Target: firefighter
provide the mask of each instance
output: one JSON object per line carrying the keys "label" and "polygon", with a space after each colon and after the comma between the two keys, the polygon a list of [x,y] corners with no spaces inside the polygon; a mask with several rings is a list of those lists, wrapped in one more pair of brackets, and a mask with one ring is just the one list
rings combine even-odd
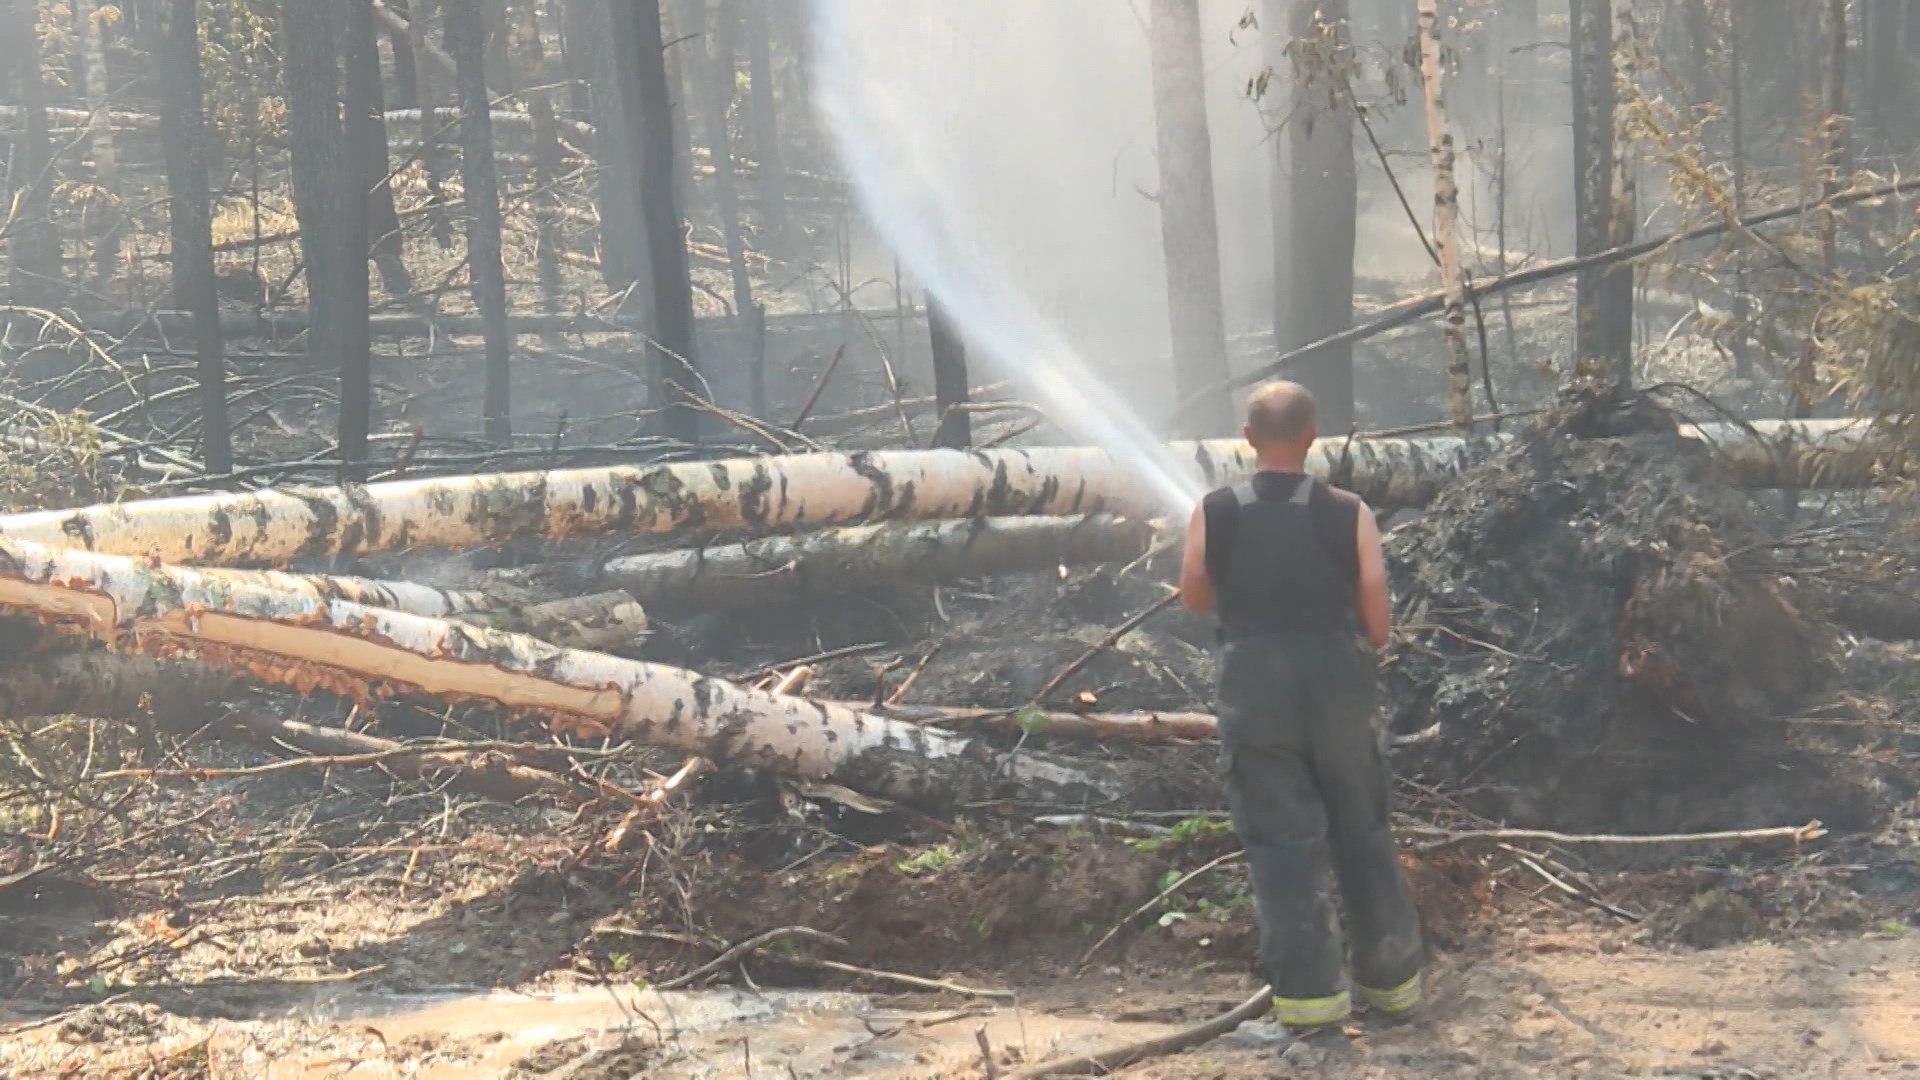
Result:
{"label": "firefighter", "polygon": [[[1274,992],[1274,1019],[1296,1031],[1317,1029],[1349,1018],[1355,991],[1374,1014],[1403,1017],[1420,1003],[1424,945],[1390,831],[1390,775],[1374,721],[1378,675],[1376,651],[1389,641],[1390,607],[1378,524],[1364,501],[1307,477],[1305,462],[1316,435],[1314,398],[1299,384],[1273,381],[1250,397],[1243,434],[1257,455],[1257,471],[1247,482],[1208,493],[1191,516],[1181,575],[1183,602],[1191,610],[1218,613],[1221,650],[1216,697],[1224,779],[1234,830],[1246,849],[1260,926],[1260,964]],[[1326,873],[1329,862],[1347,913],[1353,987],[1347,984],[1347,956]]]}

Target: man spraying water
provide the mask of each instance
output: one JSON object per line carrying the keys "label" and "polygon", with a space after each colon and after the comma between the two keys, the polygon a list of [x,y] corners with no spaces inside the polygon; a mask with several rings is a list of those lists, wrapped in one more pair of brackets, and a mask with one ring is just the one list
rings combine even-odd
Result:
{"label": "man spraying water", "polygon": [[1319,484],[1305,474],[1305,459],[1316,435],[1314,398],[1299,384],[1274,381],[1253,392],[1243,434],[1256,452],[1259,470],[1246,483],[1208,493],[1192,513],[1181,575],[1182,600],[1190,610],[1218,612],[1222,645],[1216,698],[1223,768],[1233,827],[1246,849],[1261,930],[1261,965],[1274,991],[1274,1019],[1294,1029],[1313,1029],[1343,1021],[1352,1011],[1340,931],[1323,867],[1330,860],[1350,924],[1353,983],[1373,1012],[1400,1017],[1419,1005],[1424,950],[1415,909],[1398,864],[1390,829],[1390,775],[1372,723],[1377,694],[1376,650],[1389,640],[1390,608],[1379,532],[1372,512],[1359,497]]}

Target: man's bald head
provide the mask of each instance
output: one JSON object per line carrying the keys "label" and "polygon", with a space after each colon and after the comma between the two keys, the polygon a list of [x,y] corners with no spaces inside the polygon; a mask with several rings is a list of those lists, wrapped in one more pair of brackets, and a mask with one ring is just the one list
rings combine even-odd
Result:
{"label": "man's bald head", "polygon": [[1256,449],[1303,448],[1317,436],[1315,400],[1303,385],[1289,381],[1274,381],[1260,385],[1249,397],[1244,435]]}

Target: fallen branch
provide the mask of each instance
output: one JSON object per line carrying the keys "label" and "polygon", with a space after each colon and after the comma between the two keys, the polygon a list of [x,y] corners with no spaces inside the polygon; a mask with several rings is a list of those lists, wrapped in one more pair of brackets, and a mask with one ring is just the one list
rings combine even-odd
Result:
{"label": "fallen branch", "polygon": [[[1894,183],[1840,193],[1829,198],[1756,213],[1736,221],[1726,220],[1585,255],[1547,262],[1469,286],[1469,295],[1475,299],[1578,273],[1582,270],[1643,257],[1670,245],[1710,238],[1830,208],[1843,207],[1920,190],[1920,178],[1911,178]],[[1393,306],[1371,320],[1288,351],[1266,364],[1221,383],[1200,388],[1178,405],[1163,426],[1178,427],[1178,421],[1223,390],[1244,388],[1286,373],[1305,360],[1329,349],[1365,340],[1445,310],[1448,292],[1442,289]]]}
{"label": "fallen branch", "polygon": [[1815,820],[1799,826],[1684,834],[1627,835],[1611,834],[1572,834],[1543,830],[1511,829],[1453,831],[1417,826],[1401,826],[1396,830],[1404,834],[1439,836],[1436,840],[1415,846],[1413,850],[1426,853],[1473,843],[1538,842],[1571,846],[1654,846],[1700,844],[1737,844],[1785,841],[1797,846],[1822,838],[1828,833],[1820,821]]}
{"label": "fallen branch", "polygon": [[1030,704],[1040,703],[1084,668],[1095,658],[1141,625],[1154,614],[1171,606],[1181,597],[1178,591],[1170,591],[1167,595],[1115,627],[1099,641],[1049,679],[1032,697]]}
{"label": "fallen branch", "polygon": [[1012,1074],[1008,1080],[1038,1080],[1046,1077],[1080,1075],[1101,1075],[1153,1058],[1179,1053],[1211,1041],[1271,1011],[1273,991],[1270,985],[1264,987],[1234,1009],[1213,1019],[1174,1033],[1091,1054],[1033,1066]]}
{"label": "fallen branch", "polygon": [[1082,955],[1076,970],[1083,970],[1097,952],[1135,920],[1149,913],[1153,908],[1197,878],[1219,867],[1239,860],[1244,857],[1244,851],[1234,851],[1219,856],[1182,876],[1163,889],[1152,898],[1116,923]]}
{"label": "fallen branch", "polygon": [[887,717],[923,723],[933,723],[957,730],[988,730],[1003,734],[1034,734],[1056,737],[1137,742],[1150,744],[1217,739],[1217,718],[1206,713],[1149,711],[1110,713],[1028,709],[1014,711],[890,703],[872,711]]}
{"label": "fallen branch", "polygon": [[658,990],[672,990],[687,986],[705,976],[730,967],[742,958],[779,941],[799,939],[821,943],[840,948],[848,947],[846,940],[805,926],[789,926],[767,931],[729,947],[712,960],[685,974],[658,984]]}
{"label": "fallen branch", "polygon": [[1005,1000],[1015,999],[1016,995],[1009,991],[974,988],[943,980],[937,980],[828,960],[808,958],[783,958],[783,961],[798,966],[837,972],[896,984],[923,991],[955,994],[961,996]]}

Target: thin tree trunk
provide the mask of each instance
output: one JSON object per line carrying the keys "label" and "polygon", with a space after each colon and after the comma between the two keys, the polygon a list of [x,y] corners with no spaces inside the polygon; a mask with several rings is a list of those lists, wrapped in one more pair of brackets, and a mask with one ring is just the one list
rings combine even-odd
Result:
{"label": "thin tree trunk", "polygon": [[[1822,89],[1816,126],[1821,142],[1820,197],[1830,201],[1840,190],[1847,167],[1846,148],[1845,86],[1848,34],[1845,0],[1826,0],[1824,28],[1828,54],[1822,72]],[[1817,344],[1820,328],[1817,315],[1794,374],[1791,415],[1797,418],[1811,415],[1817,388]],[[1837,240],[1838,210],[1827,204],[1814,216],[1820,248],[1822,268],[1830,279],[1836,275],[1838,260]]]}
{"label": "thin tree trunk", "polygon": [[[1290,169],[1273,173],[1285,189],[1276,193],[1275,214],[1288,214],[1287,247],[1275,247],[1276,275],[1286,281],[1289,297],[1278,335],[1282,351],[1349,329],[1353,319],[1353,275],[1358,185],[1353,146],[1354,119],[1345,69],[1352,64],[1348,0],[1287,0],[1287,24],[1294,52],[1292,106],[1286,124]],[[1299,379],[1314,394],[1323,431],[1344,432],[1355,423],[1353,355],[1350,347],[1326,351],[1300,370]]]}
{"label": "thin tree trunk", "polygon": [[1473,422],[1470,355],[1465,332],[1466,294],[1458,258],[1458,191],[1455,178],[1455,157],[1453,137],[1447,127],[1443,92],[1437,0],[1418,0],[1418,32],[1427,126],[1434,179],[1434,243],[1447,299],[1443,316],[1443,337],[1447,357],[1449,413],[1455,427],[1464,432],[1472,430]]}
{"label": "thin tree trunk", "polygon": [[1868,114],[1872,116],[1883,143],[1894,145],[1898,130],[1897,121],[1905,105],[1906,69],[1907,59],[1901,47],[1902,25],[1912,0],[1866,0],[1864,44],[1868,52]]}
{"label": "thin tree trunk", "polygon": [[[1604,277],[1604,318],[1609,322],[1608,339],[1612,345],[1611,367],[1614,383],[1623,390],[1633,386],[1634,302],[1635,271],[1633,262],[1623,262],[1607,268]],[[1607,247],[1621,247],[1632,243],[1636,231],[1637,189],[1631,145],[1624,115],[1616,113],[1613,119],[1611,206]],[[1634,29],[1629,5],[1623,2],[1618,12],[1616,53],[1626,57],[1633,46]],[[1620,77],[1631,77],[1631,70],[1623,70]]]}
{"label": "thin tree trunk", "polygon": [[[401,109],[420,109],[427,103],[419,98],[420,78],[410,34],[388,25],[385,30],[392,52],[393,60],[395,93],[391,95],[394,107]],[[385,0],[387,6],[411,25],[413,19],[411,0]]]}
{"label": "thin tree trunk", "polygon": [[116,146],[111,118],[111,82],[107,68],[105,44],[110,25],[111,0],[90,0],[80,9],[84,14],[80,54],[89,77],[82,81],[82,91],[89,101],[91,141],[95,183],[101,192],[90,200],[90,213],[101,219],[91,222],[87,233],[93,237],[92,263],[96,288],[109,292],[118,265],[126,218],[118,199],[118,175]]}
{"label": "thin tree trunk", "polygon": [[[736,25],[739,14],[737,5],[727,0],[709,6],[702,0],[685,0],[682,9],[696,26],[704,25],[710,13],[714,27],[710,39],[705,35],[685,54],[694,83],[702,90],[705,136],[715,174],[716,204],[730,269],[734,314],[743,321],[750,316],[754,302],[740,220],[738,190],[727,120],[733,101],[736,70]],[[711,12],[702,13],[702,8],[711,6]]]}
{"label": "thin tree trunk", "polygon": [[758,164],[757,183],[761,199],[761,212],[764,225],[776,243],[783,243],[787,234],[786,179],[772,64],[770,6],[779,0],[746,0],[746,28],[748,42],[752,120],[755,152]]}
{"label": "thin tree trunk", "polygon": [[961,449],[972,444],[971,415],[966,409],[970,388],[965,340],[936,295],[930,291],[925,298],[930,337],[937,415],[936,428],[933,439],[933,446]]}
{"label": "thin tree trunk", "polygon": [[369,255],[381,277],[384,290],[393,297],[409,295],[413,286],[404,259],[403,236],[389,180],[388,136],[380,64],[370,0],[351,0],[344,28],[345,117],[347,137],[359,169],[358,186],[367,205],[368,230],[371,241]]}
{"label": "thin tree trunk", "polygon": [[536,225],[536,261],[542,311],[550,314],[559,312],[562,305],[561,243],[557,220],[558,196],[554,189],[561,172],[560,147],[554,102],[555,91],[547,88],[551,77],[536,4],[523,3],[514,43],[534,140],[533,157],[535,190],[530,198]]}
{"label": "thin tree trunk", "polygon": [[576,119],[590,119],[594,110],[592,90],[594,81],[592,70],[595,39],[592,30],[592,13],[604,6],[598,0],[552,0],[553,6],[558,9],[562,40],[562,55],[568,79],[570,111]]}
{"label": "thin tree trunk", "polygon": [[18,175],[15,197],[0,225],[11,241],[12,292],[16,302],[47,307],[61,302],[64,278],[61,244],[51,222],[52,158],[34,0],[11,0],[10,26],[0,39],[10,40],[24,121],[24,141],[16,144],[16,159],[10,174]]}
{"label": "thin tree trunk", "polygon": [[[1740,8],[1729,9],[1727,33],[1730,164],[1734,218],[1738,220],[1746,217],[1747,162],[1746,143],[1747,118],[1745,106],[1744,43],[1746,20]],[[1731,348],[1737,378],[1753,378],[1751,316],[1744,245],[1736,243],[1731,253],[1733,265],[1733,293],[1730,305],[1730,316],[1733,324]]]}
{"label": "thin tree trunk", "polygon": [[493,150],[490,104],[485,79],[486,66],[484,0],[445,0],[447,45],[457,65],[462,139],[462,174],[467,212],[468,263],[474,302],[483,319],[486,360],[484,402],[485,433],[490,441],[503,445],[511,441],[511,341],[501,251],[501,211]]}
{"label": "thin tree trunk", "polygon": [[[439,107],[440,98],[430,74],[434,64],[419,62],[431,49],[427,32],[441,0],[409,0],[411,16],[408,21],[407,34],[411,52],[415,55],[415,95],[420,103],[422,141],[420,155],[430,202],[438,205],[448,201],[445,191],[446,157],[438,134],[443,125],[443,115]],[[452,244],[451,230],[444,214],[436,212],[432,219],[432,235],[441,251],[449,250]]]}
{"label": "thin tree trunk", "polygon": [[173,304],[192,314],[200,395],[200,420],[204,465],[210,474],[225,474],[232,470],[231,438],[228,426],[224,354],[211,234],[211,204],[206,160],[207,143],[195,0],[170,0],[171,16],[166,30],[151,35],[162,91],[162,146],[169,187],[170,264]]}
{"label": "thin tree trunk", "polygon": [[653,0],[653,6],[660,8],[662,18],[663,64],[667,88],[667,107],[670,115],[674,158],[674,201],[684,215],[693,202],[695,193],[690,112],[692,105],[687,90],[688,84],[680,57],[680,50],[694,44],[705,47],[704,25],[692,25],[683,30],[677,24],[683,21],[671,4]]}
{"label": "thin tree trunk", "polygon": [[637,215],[644,225],[658,332],[647,347],[648,406],[656,410],[656,432],[665,437],[693,443],[698,439],[697,415],[673,395],[669,383],[691,390],[699,388],[690,277],[682,219],[675,196],[675,135],[659,0],[610,0],[616,79],[630,175],[636,178]]}
{"label": "thin tree trunk", "polygon": [[[1611,0],[1571,0],[1570,47],[1573,57],[1572,106],[1577,255],[1586,255],[1609,249],[1614,208],[1613,159],[1615,92],[1612,59],[1613,27]],[[1617,374],[1621,369],[1620,355],[1623,343],[1614,340],[1617,321],[1608,309],[1610,267],[1591,267],[1577,275],[1575,352],[1578,360]]]}
{"label": "thin tree trunk", "polygon": [[[1164,500],[1137,470],[1103,450],[1083,446],[1022,449],[891,451],[816,454],[397,481],[361,486],[212,494],[0,516],[0,536],[53,546],[83,540],[94,551],[225,565],[281,563],[302,556],[349,555],[408,547],[462,548],[621,531],[630,534],[812,527],[862,520],[1116,513],[1154,517],[1165,512]],[[1760,421],[1748,426],[1707,425],[1698,430],[1744,486],[1864,487],[1878,480],[1871,424],[1847,421]],[[1307,470],[1324,481],[1333,478],[1377,507],[1421,506],[1501,438],[1345,438],[1321,439],[1308,458]],[[1255,468],[1248,445],[1239,438],[1171,444],[1168,460],[1180,460],[1183,482],[1197,487],[1235,482]]]}
{"label": "thin tree trunk", "polygon": [[341,123],[334,27],[351,19],[347,0],[282,0],[281,35],[284,45],[295,203],[308,284],[310,323],[307,346],[310,357],[335,367],[340,373],[339,452],[353,476],[362,473],[371,421],[371,366],[368,322],[366,201],[357,184],[361,176]]}
{"label": "thin tree trunk", "polygon": [[592,118],[595,127],[594,150],[601,175],[596,191],[601,227],[599,234],[602,277],[609,290],[627,297],[621,310],[650,324],[654,322],[653,303],[654,288],[648,268],[647,236],[636,196],[640,178],[633,170],[639,153],[629,145],[639,121],[627,117],[620,97],[619,82],[624,60],[612,36],[612,15],[609,0],[574,0],[588,6],[582,17],[590,29],[588,68],[591,80]]}
{"label": "thin tree trunk", "polygon": [[[1229,375],[1224,323],[1224,307],[1210,135],[1206,112],[1204,73],[1198,0],[1152,0],[1149,31],[1160,185],[1158,200],[1167,285],[1175,394],[1184,399],[1225,379]],[[1233,428],[1232,398],[1222,391],[1188,416],[1196,433],[1220,433]]]}

